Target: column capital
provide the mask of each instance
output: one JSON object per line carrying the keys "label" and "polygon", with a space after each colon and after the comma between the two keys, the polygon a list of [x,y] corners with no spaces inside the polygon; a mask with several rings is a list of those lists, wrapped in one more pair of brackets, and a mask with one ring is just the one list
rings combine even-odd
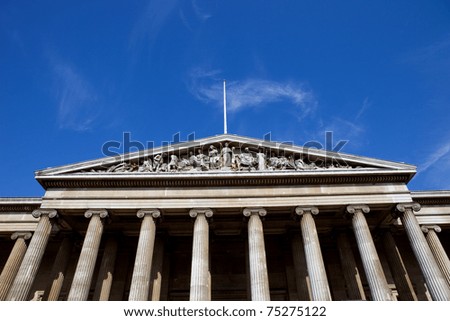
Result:
{"label": "column capital", "polygon": [[246,208],[243,210],[243,214],[245,217],[249,217],[253,214],[256,214],[262,217],[266,216],[267,212],[264,208]]}
{"label": "column capital", "polygon": [[159,209],[153,208],[151,209],[141,209],[137,212],[137,216],[138,218],[142,218],[147,215],[151,215],[154,219],[161,217],[161,212]]}
{"label": "column capital", "polygon": [[14,240],[18,239],[19,238],[24,238],[22,239],[27,240],[31,238],[32,237],[32,233],[30,232],[15,232],[11,235],[11,239]]}
{"label": "column capital", "polygon": [[442,230],[440,226],[436,225],[423,225],[422,224],[421,229],[424,233],[428,233],[430,230],[434,230],[437,233],[441,232],[441,230]]}
{"label": "column capital", "polygon": [[300,216],[304,215],[305,214],[309,213],[313,215],[317,215],[319,213],[319,209],[318,208],[314,206],[306,207],[300,207],[300,206],[295,208],[295,213]]}
{"label": "column capital", "polygon": [[421,208],[420,204],[416,202],[413,202],[409,203],[400,203],[396,205],[395,210],[396,217],[401,216],[408,210],[410,210],[416,212],[420,210]]}
{"label": "column capital", "polygon": [[50,219],[55,218],[58,216],[57,211],[54,209],[43,209],[39,208],[41,209],[37,209],[32,212],[32,216],[36,218],[38,218],[42,216],[43,215],[47,215]]}
{"label": "column capital", "polygon": [[362,204],[357,204],[353,205],[348,205],[346,208],[346,212],[349,214],[354,214],[358,212],[362,212],[362,213],[366,214],[370,212],[370,209],[368,205]]}
{"label": "column capital", "polygon": [[190,217],[195,218],[196,218],[198,214],[204,214],[206,218],[209,218],[213,216],[213,211],[209,208],[194,208],[189,211],[189,213]]}
{"label": "column capital", "polygon": [[108,217],[108,213],[106,209],[90,209],[86,211],[84,215],[86,218],[90,218],[94,215],[99,215],[101,219],[107,218]]}

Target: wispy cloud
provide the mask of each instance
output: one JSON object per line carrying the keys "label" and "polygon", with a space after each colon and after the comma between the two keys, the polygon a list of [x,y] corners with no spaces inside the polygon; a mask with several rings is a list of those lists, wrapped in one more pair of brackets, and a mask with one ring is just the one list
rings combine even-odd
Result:
{"label": "wispy cloud", "polygon": [[90,129],[91,125],[98,115],[98,103],[99,97],[89,82],[73,65],[53,56],[51,60],[51,67],[53,72],[55,87],[55,96],[58,106],[58,120],[60,128],[66,128],[79,131],[84,131]]}
{"label": "wispy cloud", "polygon": [[[422,173],[426,171],[430,168],[434,166],[435,164],[448,156],[450,156],[450,142],[446,142],[438,147],[435,151],[428,156],[424,163],[422,163],[419,167],[419,173]],[[450,163],[446,162],[443,163],[449,165],[450,167]]]}
{"label": "wispy cloud", "polygon": [[324,125],[325,130],[330,131],[337,133],[341,136],[345,135],[349,137],[354,137],[359,135],[365,130],[362,126],[355,122],[351,121],[338,117],[334,117],[331,121],[329,125],[325,126]]}
{"label": "wispy cloud", "polygon": [[362,119],[365,112],[372,107],[372,103],[368,97],[366,97],[359,108],[356,112],[354,117],[349,117],[345,118],[334,113],[319,116],[317,123],[314,127],[316,129],[311,133],[308,134],[318,140],[324,137],[324,132],[333,132],[333,139],[347,141],[352,148],[358,150],[358,148],[365,145],[364,138],[365,140],[365,124]]}
{"label": "wispy cloud", "polygon": [[[289,81],[283,82],[254,78],[227,82],[227,106],[230,112],[235,112],[245,108],[254,107],[259,108],[271,103],[285,101],[290,103],[290,106],[294,106],[300,108],[304,117],[313,112],[316,106],[314,97],[311,91],[305,89],[302,84]],[[221,106],[223,102],[223,88],[222,81],[219,70],[210,70],[196,69],[191,72],[189,88],[192,94],[201,101],[207,103]]]}
{"label": "wispy cloud", "polygon": [[364,113],[368,109],[372,106],[372,102],[366,97],[363,102],[361,107],[357,113],[355,119],[355,121],[358,121]]}
{"label": "wispy cloud", "polygon": [[195,13],[198,18],[204,21],[212,17],[212,14],[208,12],[202,7],[199,4],[197,0],[192,0],[192,6]]}
{"label": "wispy cloud", "polygon": [[423,189],[425,185],[427,189],[450,189],[450,183],[447,178],[450,176],[450,143],[448,140],[439,144],[435,145],[434,149],[428,155],[425,159],[418,167],[418,171],[414,179],[413,183]]}
{"label": "wispy cloud", "polygon": [[[349,143],[353,150],[357,149],[363,145],[364,134],[365,130],[363,126],[358,122],[352,121],[347,120],[340,117],[334,116],[328,119],[320,119],[320,120],[315,127],[315,131],[307,136],[318,141],[323,140],[326,132],[331,132],[334,142],[331,142],[332,148],[340,141],[345,141],[345,146]],[[325,140],[324,145],[325,146],[327,142]]]}
{"label": "wispy cloud", "polygon": [[183,24],[189,31],[193,32],[197,30],[203,26],[203,24],[213,16],[212,12],[209,8],[205,8],[205,4],[207,6],[211,4],[211,2],[203,2],[200,4],[198,0],[193,0],[189,3],[186,1],[182,2],[178,10],[180,19]]}
{"label": "wispy cloud", "polygon": [[162,29],[170,15],[177,6],[179,0],[149,0],[146,7],[142,12],[134,26],[132,32],[130,39],[130,45],[133,55],[136,56],[141,52],[143,48],[150,51],[161,29]]}
{"label": "wispy cloud", "polygon": [[440,73],[448,73],[450,65],[450,34],[447,34],[445,37],[428,45],[406,53],[399,58],[403,63],[407,63],[417,67],[420,70],[426,73],[433,73],[431,74]]}

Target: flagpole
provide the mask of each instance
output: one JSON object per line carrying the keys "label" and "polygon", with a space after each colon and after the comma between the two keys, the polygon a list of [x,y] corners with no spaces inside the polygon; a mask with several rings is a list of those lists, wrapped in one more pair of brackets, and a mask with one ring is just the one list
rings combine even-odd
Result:
{"label": "flagpole", "polygon": [[223,92],[224,106],[223,104],[224,112],[224,134],[227,134],[227,118],[226,101],[226,82],[224,79],[223,84]]}

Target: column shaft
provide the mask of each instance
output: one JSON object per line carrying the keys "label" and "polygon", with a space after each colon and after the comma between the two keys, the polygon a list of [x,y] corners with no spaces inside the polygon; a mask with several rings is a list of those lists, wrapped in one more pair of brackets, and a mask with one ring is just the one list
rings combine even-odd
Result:
{"label": "column shaft", "polygon": [[43,300],[46,301],[54,301],[58,300],[63,284],[68,263],[71,255],[73,243],[72,239],[69,237],[65,237],[62,241],[54,262],[51,273],[51,278],[49,283],[44,293]]}
{"label": "column shaft", "polygon": [[116,238],[113,236],[111,236],[107,239],[97,279],[96,288],[95,288],[93,300],[104,301],[108,301],[110,295],[113,279],[116,257],[118,245]]}
{"label": "column shaft", "polygon": [[420,205],[416,203],[408,204],[398,204],[396,208],[399,214],[401,221],[405,228],[410,244],[418,262],[422,272],[429,291],[434,301],[450,301],[450,289],[445,278],[438,265],[415,216],[413,210],[417,211],[420,210]]}
{"label": "column shaft", "polygon": [[89,294],[93,275],[99,248],[104,227],[101,219],[107,216],[107,211],[87,211],[85,215],[88,219],[90,216],[90,220],[81,251],[72,283],[67,300],[70,301],[87,301]]}
{"label": "column shaft", "polygon": [[386,231],[383,236],[383,244],[385,251],[387,260],[399,294],[399,299],[405,301],[418,301],[417,297],[407,271],[405,267],[399,251],[395,243],[394,239],[392,235],[389,231]]}
{"label": "column shaft", "polygon": [[20,268],[5,300],[12,301],[26,301],[33,283],[43,257],[51,231],[52,225],[50,221],[50,218],[56,217],[56,211],[52,210],[36,210],[32,216],[39,217],[40,215],[40,219],[21,264]]}
{"label": "column shaft", "polygon": [[14,233],[11,238],[16,240],[12,249],[5,265],[0,275],[0,301],[4,301],[11,286],[17,274],[24,256],[27,250],[27,246],[25,241],[31,237],[31,233]]}
{"label": "column shaft", "polygon": [[212,215],[212,211],[207,212],[208,210],[203,211],[191,210],[190,215],[192,217],[196,217],[194,225],[192,256],[191,271],[190,294],[190,301],[206,301],[210,300],[209,271],[209,227],[206,218],[208,212],[210,217]]}
{"label": "column shaft", "polygon": [[164,243],[162,239],[158,237],[155,242],[155,246],[154,250],[152,267],[151,278],[150,292],[150,296],[149,296],[152,301],[160,301],[162,284],[163,263],[164,259]]}
{"label": "column shaft", "polygon": [[440,232],[441,231],[440,227],[436,226],[431,226],[429,227],[427,226],[422,228],[423,231],[426,232],[426,238],[432,252],[443,274],[446,279],[448,284],[450,285],[450,261],[447,254],[440,241],[438,237],[436,232]]}
{"label": "column shaft", "polygon": [[366,300],[366,298],[363,287],[360,275],[356,263],[348,236],[346,232],[340,232],[337,237],[338,248],[339,252],[340,260],[346,284],[348,297],[351,300]]}
{"label": "column shaft", "polygon": [[260,215],[265,215],[267,211],[260,209],[244,209],[244,216],[249,216],[248,227],[248,237],[249,259],[251,290],[252,301],[270,301],[270,291],[268,277],[263,230],[262,221],[261,223]]}
{"label": "column shaft", "polygon": [[159,217],[161,213],[157,210],[140,210],[138,213],[138,217],[143,218],[141,225],[137,250],[136,255],[129,296],[129,301],[147,301],[149,295],[150,279],[155,238],[156,228],[154,218]]}
{"label": "column shaft", "polygon": [[296,207],[296,213],[301,216],[300,226],[301,228],[305,252],[306,261],[311,287],[312,301],[331,301],[331,295],[328,283],[325,266],[323,260],[319,240],[315,223],[312,214],[318,214],[318,209],[314,207],[308,208],[304,208]]}
{"label": "column shaft", "polygon": [[384,272],[371,235],[370,230],[363,212],[368,213],[369,209],[368,206],[361,205],[363,206],[347,206],[347,212],[353,215],[352,218],[352,224],[358,247],[362,261],[367,280],[369,284],[371,294],[374,301],[389,301],[393,300],[392,294],[387,282]]}

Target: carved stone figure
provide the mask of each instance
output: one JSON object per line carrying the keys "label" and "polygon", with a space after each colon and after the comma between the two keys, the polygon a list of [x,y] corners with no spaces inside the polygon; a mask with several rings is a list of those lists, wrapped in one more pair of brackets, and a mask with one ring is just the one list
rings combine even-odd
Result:
{"label": "carved stone figure", "polygon": [[257,162],[258,166],[258,170],[265,170],[266,168],[266,155],[263,150],[264,149],[260,149],[258,153],[256,155]]}
{"label": "carved stone figure", "polygon": [[189,163],[190,165],[193,169],[197,167],[197,158],[192,151],[190,152],[189,153]]}
{"label": "carved stone figure", "polygon": [[166,163],[162,163],[159,168],[159,172],[167,172],[168,170],[168,164]]}
{"label": "carved stone figure", "polygon": [[232,163],[232,150],[229,146],[228,142],[226,142],[221,150],[222,163],[222,167],[231,167]]}
{"label": "carved stone figure", "polygon": [[279,164],[280,162],[278,157],[276,157],[273,153],[269,159],[269,169],[274,170],[278,169],[279,168]]}
{"label": "carved stone figure", "polygon": [[151,159],[146,159],[139,167],[138,172],[152,172],[153,170],[152,162]]}
{"label": "carved stone figure", "polygon": [[304,170],[308,167],[305,163],[302,158],[298,158],[300,159],[295,160],[295,169],[298,170]]}
{"label": "carved stone figure", "polygon": [[170,161],[168,165],[168,171],[177,171],[178,169],[178,158],[177,156],[172,154],[171,156],[170,154]]}
{"label": "carved stone figure", "polygon": [[278,164],[278,168],[282,170],[286,169],[288,166],[289,161],[288,160],[288,159],[283,155],[278,158],[279,159]]}
{"label": "carved stone figure", "polygon": [[219,169],[220,167],[220,158],[219,153],[215,146],[211,145],[209,149],[209,154],[208,152],[209,160],[209,165],[210,169]]}
{"label": "carved stone figure", "polygon": [[254,169],[255,162],[254,158],[250,152],[248,147],[247,146],[244,150],[244,152],[240,152],[242,153],[238,155],[238,169],[247,169],[249,170]]}
{"label": "carved stone figure", "polygon": [[178,170],[181,171],[187,171],[191,169],[192,169],[191,163],[189,162],[191,161],[184,157],[182,157],[182,158],[178,163]]}
{"label": "carved stone figure", "polygon": [[163,159],[163,155],[162,154],[158,154],[154,156],[153,161],[153,169],[156,173],[157,172],[161,171],[161,168],[164,161]]}
{"label": "carved stone figure", "polygon": [[129,172],[137,172],[139,169],[139,163],[130,163],[130,168],[126,171]]}
{"label": "carved stone figure", "polygon": [[285,168],[286,169],[294,169],[296,168],[295,163],[295,159],[293,155],[292,154],[288,156],[287,162]]}
{"label": "carved stone figure", "polygon": [[315,162],[311,162],[309,165],[309,169],[317,169],[318,167]]}
{"label": "carved stone figure", "polygon": [[231,169],[236,171],[237,169],[238,171],[238,162],[239,160],[237,154],[235,152],[235,147],[232,147],[231,162]]}
{"label": "carved stone figure", "polygon": [[196,167],[200,170],[208,170],[208,161],[207,156],[202,153],[201,149],[198,149],[198,153],[196,157],[196,162],[197,166]]}
{"label": "carved stone figure", "polygon": [[108,172],[126,172],[131,171],[131,165],[125,162],[122,162],[116,165],[111,166],[107,171]]}

